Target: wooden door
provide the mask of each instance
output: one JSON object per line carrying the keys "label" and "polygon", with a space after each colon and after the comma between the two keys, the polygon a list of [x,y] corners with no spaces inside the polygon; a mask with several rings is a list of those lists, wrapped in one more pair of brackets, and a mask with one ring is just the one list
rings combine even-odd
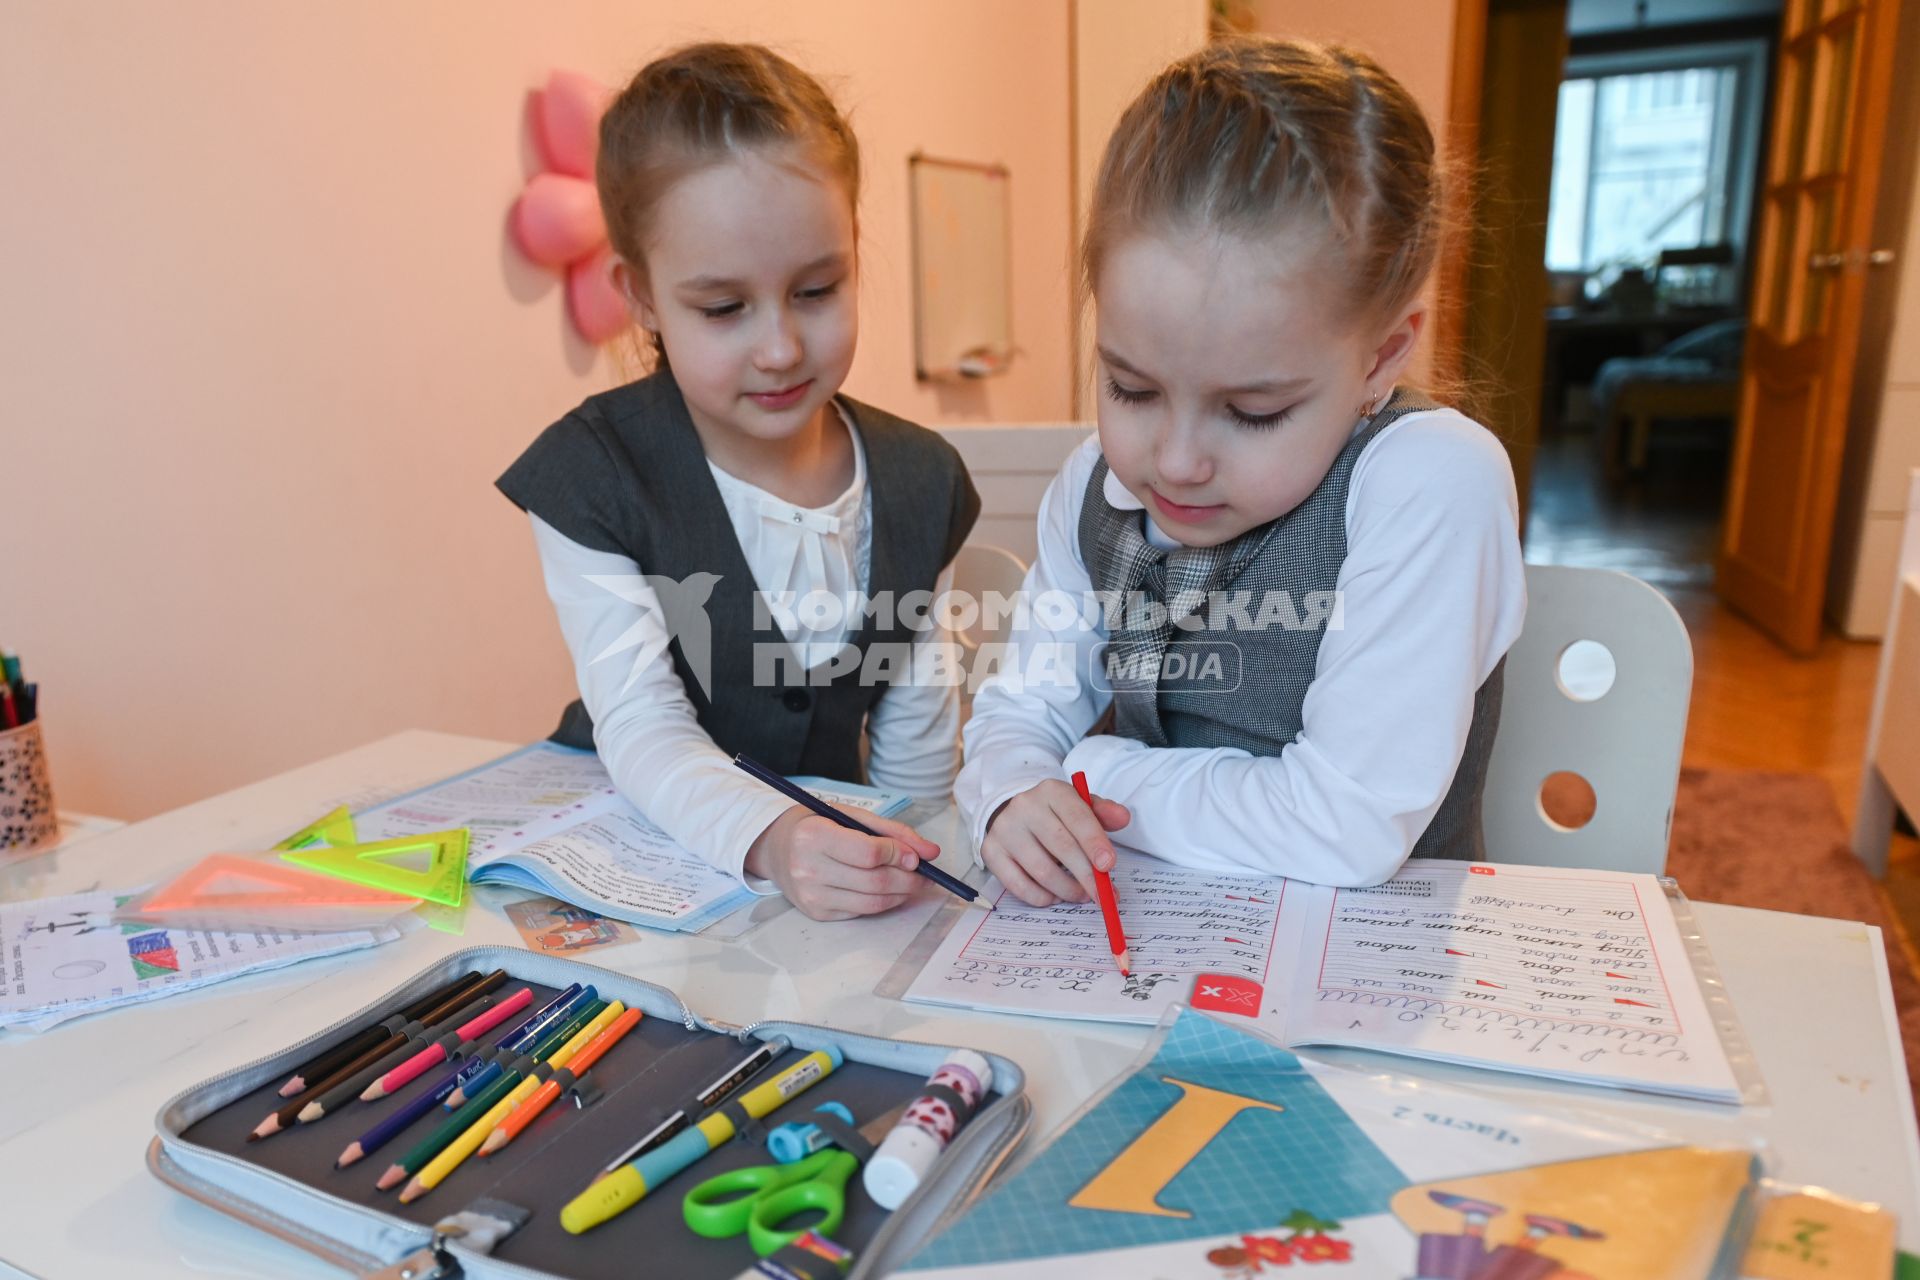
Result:
{"label": "wooden door", "polygon": [[1717,578],[1720,596],[1794,652],[1811,652],[1819,637],[1854,361],[1858,350],[1868,254],[1894,60],[1898,0],[1787,0],[1775,91],[1775,114],[1763,187],[1739,414]]}

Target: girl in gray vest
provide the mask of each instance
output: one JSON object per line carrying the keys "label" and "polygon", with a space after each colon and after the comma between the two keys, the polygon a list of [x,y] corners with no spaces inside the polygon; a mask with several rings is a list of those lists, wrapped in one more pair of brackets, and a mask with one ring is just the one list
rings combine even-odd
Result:
{"label": "girl in gray vest", "polygon": [[674,838],[759,891],[780,891],[816,919],[886,911],[915,890],[913,867],[939,850],[907,826],[862,815],[880,838],[843,830],[730,767],[738,751],[781,772],[871,782],[919,796],[945,796],[957,768],[957,686],[909,678],[939,636],[906,602],[937,587],[977,516],[978,498],[955,452],[933,433],[840,395],[856,343],[858,142],[816,80],[763,47],[702,43],[651,62],[610,106],[602,122],[596,179],[620,287],[658,352],[654,375],[589,399],[544,432],[498,483],[530,516],[547,586],[575,664],[581,699],[566,710],[556,740],[598,750],[621,792]]}
{"label": "girl in gray vest", "polygon": [[[1248,38],[1215,43],[1163,70],[1124,113],[1104,153],[1082,250],[1083,283],[1096,300],[1100,431],[1061,470],[1040,505],[1039,552],[999,675],[976,698],[956,795],[987,869],[1034,905],[1089,898],[1092,868],[1111,866],[1114,840],[1182,865],[1359,886],[1388,879],[1408,856],[1478,857],[1479,800],[1499,707],[1501,663],[1523,622],[1524,586],[1512,471],[1500,443],[1470,419],[1398,385],[1429,318],[1422,292],[1437,254],[1443,199],[1430,129],[1407,91],[1364,54],[1306,43]],[[1068,783],[1083,771],[1097,796],[1090,810]],[[1111,731],[1088,733],[1110,711]]]}

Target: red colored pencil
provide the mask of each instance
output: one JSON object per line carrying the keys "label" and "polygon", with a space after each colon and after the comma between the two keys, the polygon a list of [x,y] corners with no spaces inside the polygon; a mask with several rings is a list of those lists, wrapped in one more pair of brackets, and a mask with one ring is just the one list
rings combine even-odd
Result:
{"label": "red colored pencil", "polygon": [[[1108,872],[1095,868],[1093,872],[1096,890],[1107,932],[1110,948],[1123,976],[1130,976],[1130,958],[1128,942],[1120,919],[1116,895]],[[1073,785],[1083,801],[1092,809],[1093,801],[1084,772],[1076,772],[1072,779]]]}

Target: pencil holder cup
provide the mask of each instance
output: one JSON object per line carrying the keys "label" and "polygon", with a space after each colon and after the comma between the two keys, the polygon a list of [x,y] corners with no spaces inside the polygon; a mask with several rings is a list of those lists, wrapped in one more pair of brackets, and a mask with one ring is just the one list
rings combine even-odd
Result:
{"label": "pencil holder cup", "polygon": [[0,732],[0,860],[55,841],[59,828],[47,759],[38,718],[17,728]]}

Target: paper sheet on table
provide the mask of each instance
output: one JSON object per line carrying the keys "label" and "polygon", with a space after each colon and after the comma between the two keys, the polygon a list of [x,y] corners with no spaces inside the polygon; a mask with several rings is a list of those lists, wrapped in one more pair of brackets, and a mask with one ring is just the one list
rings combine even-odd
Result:
{"label": "paper sheet on table", "polygon": [[191,990],[234,977],[373,946],[400,937],[398,929],[321,933],[268,929],[226,932],[114,924],[110,918],[116,907],[134,895],[130,892],[99,891],[0,905],[0,965],[4,965],[4,986],[0,986],[0,1026],[37,1031],[86,1014]]}

